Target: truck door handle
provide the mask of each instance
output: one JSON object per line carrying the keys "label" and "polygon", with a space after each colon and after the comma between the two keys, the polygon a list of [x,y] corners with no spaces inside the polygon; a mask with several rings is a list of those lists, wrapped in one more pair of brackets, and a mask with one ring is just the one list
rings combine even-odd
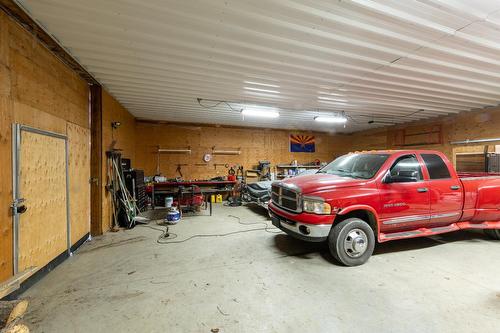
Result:
{"label": "truck door handle", "polygon": [[417,192],[422,193],[424,193],[428,191],[428,188],[419,188],[418,187]]}
{"label": "truck door handle", "polygon": [[460,188],[460,186],[456,185],[454,185],[449,187],[451,188],[449,189],[454,190],[459,190]]}

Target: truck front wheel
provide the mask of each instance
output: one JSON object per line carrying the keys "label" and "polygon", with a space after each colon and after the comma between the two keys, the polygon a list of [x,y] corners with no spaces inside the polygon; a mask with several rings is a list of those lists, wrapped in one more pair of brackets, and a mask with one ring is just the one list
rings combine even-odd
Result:
{"label": "truck front wheel", "polygon": [[367,223],[360,219],[356,218],[349,218],[334,226],[331,230],[328,237],[328,243],[330,252],[335,259],[346,266],[357,266],[365,263],[373,253],[375,244],[375,238],[373,230]]}
{"label": "truck front wheel", "polygon": [[487,235],[493,239],[500,240],[500,229],[486,229],[484,230],[486,234]]}

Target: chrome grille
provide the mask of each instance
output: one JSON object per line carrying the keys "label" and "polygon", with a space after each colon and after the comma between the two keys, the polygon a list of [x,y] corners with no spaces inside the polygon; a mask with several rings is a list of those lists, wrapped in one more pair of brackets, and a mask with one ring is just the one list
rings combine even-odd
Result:
{"label": "chrome grille", "polygon": [[286,210],[289,210],[295,212],[301,212],[300,198],[300,194],[296,190],[283,186],[279,184],[272,184],[272,190],[271,197],[273,204]]}

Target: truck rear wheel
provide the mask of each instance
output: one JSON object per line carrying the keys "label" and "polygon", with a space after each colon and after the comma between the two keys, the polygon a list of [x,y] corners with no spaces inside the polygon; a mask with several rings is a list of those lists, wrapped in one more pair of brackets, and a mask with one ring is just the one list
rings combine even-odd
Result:
{"label": "truck rear wheel", "polygon": [[500,229],[486,229],[484,230],[486,234],[487,235],[493,239],[500,240]]}
{"label": "truck rear wheel", "polygon": [[346,266],[357,266],[365,263],[370,257],[374,251],[375,241],[374,232],[368,224],[362,220],[357,218],[349,218],[339,223],[332,228],[328,237],[328,243],[330,252],[335,259]]}

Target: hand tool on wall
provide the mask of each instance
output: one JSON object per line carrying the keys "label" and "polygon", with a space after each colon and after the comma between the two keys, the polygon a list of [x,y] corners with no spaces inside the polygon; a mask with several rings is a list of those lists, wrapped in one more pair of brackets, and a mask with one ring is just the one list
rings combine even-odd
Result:
{"label": "hand tool on wall", "polygon": [[243,166],[241,165],[237,167],[236,174],[236,178],[242,180],[244,175],[243,170]]}
{"label": "hand tool on wall", "polygon": [[235,173],[236,173],[233,167],[231,167],[228,171],[228,180],[232,181],[236,180],[236,178]]}
{"label": "hand tool on wall", "polygon": [[224,166],[225,168],[229,168],[229,164],[225,163],[227,164],[221,163],[214,163],[214,168],[217,169],[217,166]]}
{"label": "hand tool on wall", "polygon": [[177,164],[176,172],[180,175],[181,179],[183,177],[182,170],[181,172],[182,166],[186,166],[188,164]]}

